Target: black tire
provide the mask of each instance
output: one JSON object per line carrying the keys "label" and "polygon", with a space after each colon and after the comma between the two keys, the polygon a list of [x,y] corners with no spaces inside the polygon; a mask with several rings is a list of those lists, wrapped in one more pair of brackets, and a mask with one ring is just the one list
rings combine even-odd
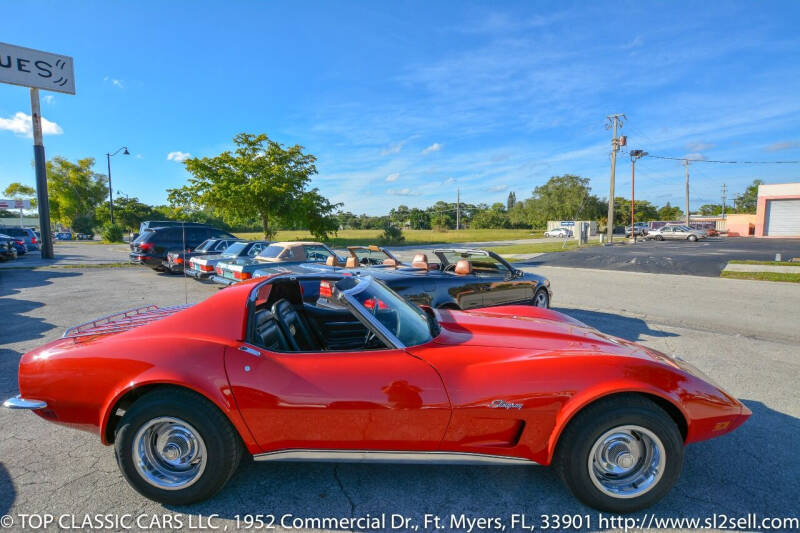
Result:
{"label": "black tire", "polygon": [[[544,288],[539,288],[535,293],[532,303],[533,306],[543,308],[549,308],[550,304],[549,295],[548,291]],[[542,298],[544,301],[544,305],[540,305]]]}
{"label": "black tire", "polygon": [[[585,504],[598,510],[616,513],[629,513],[651,506],[663,497],[672,487],[679,477],[682,468],[684,446],[680,431],[673,419],[660,407],[646,398],[632,395],[597,401],[581,411],[569,424],[561,436],[553,464],[562,480],[575,496]],[[631,425],[646,429],[659,439],[665,452],[665,461],[660,478],[645,492],[637,496],[627,498],[611,496],[597,487],[590,473],[589,461],[594,444],[610,430]]]}
{"label": "black tire", "polygon": [[[157,389],[144,395],[131,406],[120,421],[115,438],[115,455],[119,467],[124,477],[135,490],[149,499],[168,505],[185,505],[210,498],[224,486],[236,470],[244,452],[239,436],[225,415],[207,399],[190,391],[178,389]],[[175,418],[190,425],[200,435],[207,456],[204,469],[193,482],[184,488],[163,489],[150,482],[138,471],[134,457],[134,444],[138,431],[152,421],[161,417]]]}
{"label": "black tire", "polygon": [[659,241],[663,241],[664,239],[663,235],[657,235],[656,239]]}

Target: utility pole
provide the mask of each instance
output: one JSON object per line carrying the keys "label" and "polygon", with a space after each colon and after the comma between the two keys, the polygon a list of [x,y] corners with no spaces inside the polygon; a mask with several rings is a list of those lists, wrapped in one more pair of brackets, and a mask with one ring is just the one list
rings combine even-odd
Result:
{"label": "utility pole", "polygon": [[724,220],[725,216],[726,201],[727,197],[726,195],[727,191],[727,188],[725,183],[723,183],[722,186],[721,190],[722,196],[722,217]]}
{"label": "utility pole", "polygon": [[610,190],[608,204],[607,231],[607,243],[612,243],[613,237],[614,215],[614,201],[616,154],[622,144],[624,146],[624,137],[621,143],[617,135],[619,129],[623,124],[622,119],[628,120],[624,114],[615,114],[607,117],[608,123],[605,129],[613,129],[611,160],[610,185]]}
{"label": "utility pole", "polygon": [[457,225],[456,229],[459,230],[460,228],[460,188],[458,188],[457,191]]}
{"label": "utility pole", "polygon": [[685,223],[688,227],[690,223],[689,198],[689,159],[684,159],[685,171]]}

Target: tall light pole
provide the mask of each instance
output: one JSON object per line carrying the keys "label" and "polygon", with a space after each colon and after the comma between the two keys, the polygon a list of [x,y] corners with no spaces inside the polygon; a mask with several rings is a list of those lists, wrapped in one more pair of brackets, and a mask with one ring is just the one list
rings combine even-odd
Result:
{"label": "tall light pole", "polygon": [[618,128],[621,128],[623,124],[622,119],[628,119],[624,114],[615,114],[607,117],[609,124],[605,125],[607,129],[613,128],[610,181],[610,189],[608,205],[607,232],[607,243],[611,245],[613,237],[614,212],[615,178],[616,154],[621,145],[625,145],[625,138],[617,138]]}
{"label": "tall light pole", "polygon": [[631,233],[635,244],[636,242],[636,236],[634,224],[635,220],[635,166],[636,160],[649,154],[642,150],[631,150],[630,155],[632,166],[632,184],[631,207]]}
{"label": "tall light pole", "polygon": [[108,175],[109,187],[109,197],[110,219],[110,223],[114,224],[113,205],[113,197],[111,176],[110,157],[117,155],[118,153],[122,151],[123,155],[130,155],[127,146],[122,146],[114,152],[106,154],[107,158]]}

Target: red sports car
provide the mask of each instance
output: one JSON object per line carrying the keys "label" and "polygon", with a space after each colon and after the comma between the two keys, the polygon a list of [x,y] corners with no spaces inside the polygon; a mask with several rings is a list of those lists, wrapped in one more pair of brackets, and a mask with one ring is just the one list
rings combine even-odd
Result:
{"label": "red sports car", "polygon": [[244,456],[267,461],[365,461],[553,465],[574,494],[586,504],[602,510],[626,512],[649,506],[666,494],[680,474],[685,444],[726,434],[741,425],[752,413],[687,362],[604,334],[560,313],[531,306],[507,306],[461,312],[416,307],[373,278],[337,273],[313,275],[281,274],[235,285],[191,307],[135,309],[69,329],[62,338],[22,356],[19,371],[20,395],[5,402],[6,407],[32,410],[43,419],[96,433],[104,444],[113,445],[120,470],[131,485],[144,496],[166,504],[185,504],[208,498],[224,486]]}

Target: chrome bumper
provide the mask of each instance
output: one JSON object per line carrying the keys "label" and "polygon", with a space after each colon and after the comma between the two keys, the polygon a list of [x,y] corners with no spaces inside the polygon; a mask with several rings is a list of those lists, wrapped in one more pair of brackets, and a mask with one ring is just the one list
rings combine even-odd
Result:
{"label": "chrome bumper", "polygon": [[10,398],[3,402],[3,407],[10,409],[23,409],[32,410],[41,409],[47,407],[46,402],[38,400],[32,400],[24,399],[18,395],[16,397]]}

